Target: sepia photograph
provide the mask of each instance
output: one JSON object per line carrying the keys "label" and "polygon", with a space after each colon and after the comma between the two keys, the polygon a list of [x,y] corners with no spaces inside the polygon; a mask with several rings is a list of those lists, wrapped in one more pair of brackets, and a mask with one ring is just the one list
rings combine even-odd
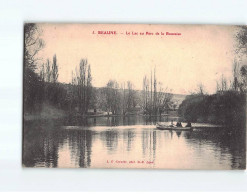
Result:
{"label": "sepia photograph", "polygon": [[52,23],[25,23],[23,27],[23,121],[22,144],[22,166],[37,168],[74,168],[159,169],[228,170],[246,170],[246,102],[247,80],[247,26],[221,25],[175,25],[153,24],[96,24]]}

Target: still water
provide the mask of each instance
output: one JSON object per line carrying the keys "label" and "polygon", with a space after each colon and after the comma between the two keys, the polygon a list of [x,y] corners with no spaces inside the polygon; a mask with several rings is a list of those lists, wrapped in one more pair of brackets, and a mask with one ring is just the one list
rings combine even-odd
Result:
{"label": "still water", "polygon": [[188,132],[161,130],[156,129],[155,125],[157,121],[167,122],[172,119],[164,117],[158,118],[147,118],[143,116],[132,116],[128,117],[104,117],[85,119],[73,118],[69,118],[61,120],[29,121],[24,121],[23,162],[23,166],[28,167],[48,167],[75,168],[79,167],[88,168],[153,168],[176,169],[245,169],[245,135],[243,130],[234,131],[224,128],[209,128],[207,124],[192,124],[195,128],[193,132]]}

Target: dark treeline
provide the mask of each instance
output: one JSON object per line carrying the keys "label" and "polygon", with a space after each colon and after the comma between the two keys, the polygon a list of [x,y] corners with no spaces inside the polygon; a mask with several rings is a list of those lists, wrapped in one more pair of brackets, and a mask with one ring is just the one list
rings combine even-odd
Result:
{"label": "dark treeline", "polygon": [[24,87],[23,97],[24,105],[24,111],[27,112],[36,112],[36,111],[41,109],[43,103],[44,95],[42,90],[39,89],[45,88],[44,87],[44,83],[38,74],[36,73],[38,61],[37,55],[40,50],[44,47],[44,43],[42,39],[39,38],[39,37],[41,33],[39,28],[34,24],[30,23],[31,24],[25,24],[24,29],[24,58],[23,62],[24,66],[24,79],[23,77]]}
{"label": "dark treeline", "polygon": [[51,105],[61,108],[63,104],[63,99],[65,96],[65,92],[61,84],[57,82],[58,76],[58,69],[57,58],[55,54],[51,62],[48,58],[46,63],[42,64],[41,68],[37,68],[40,60],[37,56],[39,52],[45,45],[44,41],[39,37],[42,32],[35,24],[29,23],[30,24],[25,24],[24,29],[24,105],[25,113],[36,113],[41,111],[43,107],[47,102]]}
{"label": "dark treeline", "polygon": [[85,116],[91,114],[99,114],[106,113],[109,115],[123,115],[140,113],[150,115],[160,115],[174,106],[172,100],[172,94],[168,93],[168,89],[163,89],[162,84],[157,81],[154,68],[150,81],[146,75],[143,80],[143,90],[141,91],[135,90],[134,84],[130,81],[119,83],[115,80],[109,80],[105,87],[99,88],[92,87],[92,82],[91,67],[86,58],[82,58],[75,69],[72,73],[71,78],[71,83],[68,84],[58,83],[59,69],[59,61],[55,53],[52,60],[48,59],[43,63],[44,59],[39,59],[38,54],[45,46],[44,42],[41,38],[42,30],[35,24],[30,23],[24,25],[24,108],[25,114],[41,114],[45,109],[49,108],[53,116],[57,112],[61,111],[68,114]]}
{"label": "dark treeline", "polygon": [[246,85],[245,80],[247,76],[246,66],[242,66],[237,68],[235,62],[233,65],[233,82],[227,82],[227,79],[222,75],[221,80],[216,82],[216,93],[212,95],[206,94],[203,85],[199,85],[198,92],[190,95],[186,97],[186,98],[179,107],[178,112],[185,120],[193,122],[205,122],[217,124],[221,124],[229,126],[244,126],[246,118]]}
{"label": "dark treeline", "polygon": [[221,124],[231,126],[240,126],[245,127],[246,119],[246,103],[247,81],[247,65],[241,65],[241,57],[246,56],[247,50],[247,27],[240,27],[240,29],[236,35],[236,39],[238,43],[238,46],[236,50],[236,56],[239,56],[239,60],[235,59],[233,63],[232,70],[232,79],[228,80],[222,73],[222,75],[219,81],[216,81],[216,94],[211,95],[207,95],[202,84],[197,87],[199,87],[198,92],[188,96],[186,98],[179,107],[178,111],[180,116],[182,116],[185,120],[195,122],[208,122],[217,124]]}
{"label": "dark treeline", "polygon": [[198,94],[194,94],[186,97],[186,98],[179,107],[178,111],[180,116],[182,116],[185,120],[193,122],[205,122],[230,126],[234,125],[235,126],[245,126],[245,118],[246,114],[245,112],[246,98],[245,94],[235,91],[226,91],[223,93],[219,93],[211,95]]}
{"label": "dark treeline", "polygon": [[[38,58],[38,53],[43,49],[45,45],[44,41],[40,37],[43,31],[37,25],[32,23],[24,24],[24,99],[24,110],[25,114],[34,114],[41,113],[45,107],[56,108],[56,110],[63,110],[67,109],[73,102],[71,104],[71,98],[64,84],[58,82],[59,71],[58,64],[58,59],[55,53],[52,60],[47,59],[45,63],[39,64],[43,59]],[[76,74],[72,81],[72,85],[76,86],[73,91],[72,98],[75,94],[79,103],[80,112],[84,113],[86,108],[84,108],[89,99],[88,97],[91,92],[91,79],[90,66],[91,65],[87,66],[87,60],[81,60],[79,67],[79,71],[76,70]]]}

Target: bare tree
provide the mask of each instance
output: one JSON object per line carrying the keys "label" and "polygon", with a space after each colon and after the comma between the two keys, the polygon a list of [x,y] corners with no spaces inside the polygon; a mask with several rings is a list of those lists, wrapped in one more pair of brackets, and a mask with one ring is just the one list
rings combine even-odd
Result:
{"label": "bare tree", "polygon": [[148,93],[149,89],[149,82],[147,76],[145,75],[143,79],[143,83],[142,98],[142,108],[145,114],[147,112],[148,106],[148,99],[149,91]]}
{"label": "bare tree", "polygon": [[36,57],[38,53],[44,46],[44,41],[40,38],[42,31],[36,24],[32,23],[28,23],[24,25],[24,64],[25,68],[29,68],[34,71],[35,70],[37,65],[37,61],[40,60],[40,59]]}
{"label": "bare tree", "polygon": [[238,91],[239,87],[239,65],[237,61],[235,60],[237,59],[234,59],[233,68],[232,70],[233,74],[233,78],[232,87],[234,91]]}
{"label": "bare tree", "polygon": [[149,80],[146,75],[145,75],[143,79],[143,84],[142,99],[142,107],[144,114],[151,114],[152,112],[152,108],[151,93],[149,82]]}
{"label": "bare tree", "polygon": [[156,72],[156,67],[154,70],[154,80],[153,84],[154,88],[153,101],[152,105],[153,105],[152,111],[154,114],[155,115],[156,115],[158,110],[157,109],[157,87]]}
{"label": "bare tree", "polygon": [[161,115],[162,113],[166,111],[168,114],[169,109],[172,108],[173,104],[172,100],[173,96],[169,91],[170,90],[166,87],[164,90],[162,83],[159,82],[159,91],[157,93],[157,109],[159,114]]}
{"label": "bare tree", "polygon": [[221,90],[222,92],[227,91],[228,88],[227,84],[227,80],[223,74],[222,73],[221,80]]}
{"label": "bare tree", "polygon": [[76,74],[72,73],[72,76],[75,78],[72,78],[72,84],[75,88],[75,93],[77,97],[76,99],[77,99],[79,110],[82,115],[84,115],[88,112],[88,108],[90,104],[90,100],[92,93],[92,82],[91,84],[92,79],[91,74],[91,70],[90,66],[87,61],[87,59],[81,59],[79,66],[79,70],[76,66],[75,73]]}
{"label": "bare tree", "polygon": [[39,75],[42,82],[45,82],[45,67],[44,62],[41,66],[40,75]]}
{"label": "bare tree", "polygon": [[135,102],[135,92],[133,88],[133,84],[129,81],[127,83],[128,92],[127,97],[127,110],[130,111],[132,107],[133,108],[135,104],[134,100]]}
{"label": "bare tree", "polygon": [[[228,90],[229,90],[228,83],[228,82],[225,76],[223,75],[225,74],[222,74],[220,80],[216,81],[216,92],[219,93],[223,93]],[[231,83],[230,84],[231,86]]]}
{"label": "bare tree", "polygon": [[51,81],[54,83],[56,83],[58,78],[58,67],[56,53],[53,57],[53,62],[51,72]]}
{"label": "bare tree", "polygon": [[92,80],[91,71],[91,67],[92,66],[88,65],[87,77],[86,86],[86,105],[85,103],[86,109],[86,113],[91,105],[91,107],[94,107],[94,105],[92,105],[92,101],[90,101],[92,98]]}
{"label": "bare tree", "polygon": [[106,104],[108,115],[110,110],[112,113],[113,114],[118,114],[120,113],[121,105],[121,100],[119,90],[119,84],[114,80],[109,80],[105,89],[106,102],[107,106]]}
{"label": "bare tree", "polygon": [[197,92],[199,94],[204,95],[205,93],[205,88],[203,84],[201,83],[199,83],[197,87],[198,87]]}
{"label": "bare tree", "polygon": [[122,114],[125,115],[127,111],[127,97],[126,99],[127,94],[126,96],[125,81],[122,85],[121,83],[122,95],[123,93],[122,98]]}
{"label": "bare tree", "polygon": [[220,85],[217,79],[216,82],[216,93],[219,93],[220,91]]}
{"label": "bare tree", "polygon": [[51,82],[52,71],[51,68],[49,59],[48,58],[46,63],[45,78],[46,83],[47,82]]}
{"label": "bare tree", "polygon": [[150,80],[150,86],[149,84],[149,80],[146,75],[144,76],[143,81],[142,99],[142,108],[145,114],[147,114],[152,115],[152,114],[156,115],[158,111],[157,102],[158,101],[157,96],[157,85],[156,72],[156,68],[154,68],[154,71],[151,71]]}

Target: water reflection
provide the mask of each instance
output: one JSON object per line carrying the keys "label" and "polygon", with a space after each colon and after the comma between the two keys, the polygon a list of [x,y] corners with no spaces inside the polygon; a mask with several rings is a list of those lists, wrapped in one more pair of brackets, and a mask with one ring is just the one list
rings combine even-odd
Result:
{"label": "water reflection", "polygon": [[89,118],[77,117],[68,117],[64,119],[63,124],[66,126],[76,125],[77,126],[128,126],[141,124],[142,125],[153,125],[157,123],[158,122],[166,122],[175,118],[167,117],[168,116],[164,117],[160,116],[161,117],[149,116],[141,116],[131,115],[133,116],[128,115],[130,116],[126,116],[106,117],[93,117]]}
{"label": "water reflection", "polygon": [[[133,116],[129,117],[108,117],[85,119],[82,121],[75,119],[40,121],[24,122],[24,140],[23,165],[27,167],[83,167],[98,168],[102,167],[119,168],[155,168],[178,169],[245,169],[245,134],[244,130],[239,130],[240,134],[229,134],[227,130],[223,128],[211,128],[199,129],[192,132],[172,131],[167,131],[157,130],[154,125],[157,122],[151,118]],[[133,161],[133,163],[114,163],[118,160],[128,162]],[[168,119],[163,117],[156,119],[159,121],[168,121]],[[79,128],[74,129],[75,125]],[[63,128],[68,126],[72,128]]]}

